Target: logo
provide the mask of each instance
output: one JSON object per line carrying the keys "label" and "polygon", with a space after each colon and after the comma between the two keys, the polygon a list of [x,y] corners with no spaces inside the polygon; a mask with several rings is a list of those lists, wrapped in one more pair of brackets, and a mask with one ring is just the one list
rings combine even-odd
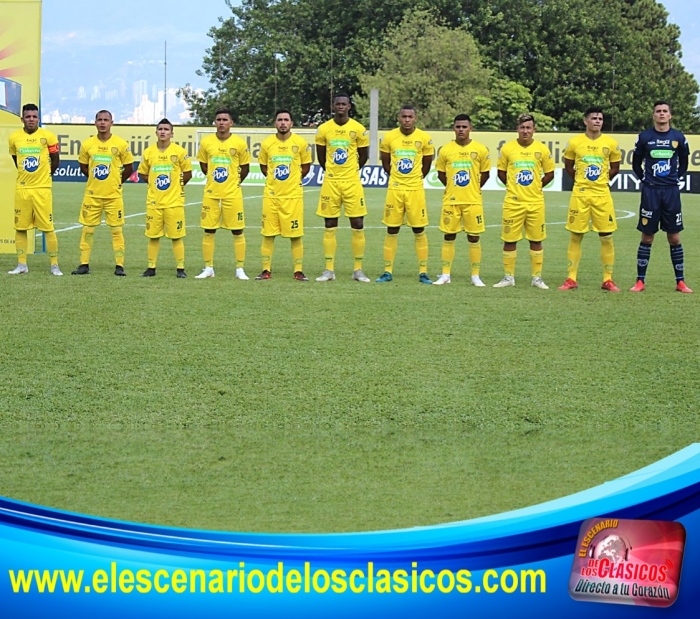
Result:
{"label": "logo", "polygon": [[339,148],[334,151],[333,156],[333,162],[337,165],[342,165],[346,163],[348,159],[348,151],[343,148]]}
{"label": "logo", "polygon": [[171,155],[170,160],[172,161],[170,162],[176,163],[178,162],[178,158],[177,155]]}
{"label": "logo", "polygon": [[679,142],[674,140],[674,141],[671,142],[672,147],[675,149],[678,147],[679,143]]}
{"label": "logo", "polygon": [[110,173],[110,166],[103,164],[97,164],[93,169],[93,177],[97,180],[104,180],[109,177]]}
{"label": "logo", "polygon": [[299,147],[295,145],[293,146],[292,147],[292,152],[296,154],[299,150]]}
{"label": "logo", "polygon": [[223,183],[227,181],[229,176],[229,172],[228,168],[224,167],[216,167],[212,172],[212,178],[215,182],[219,183]]}
{"label": "logo", "polygon": [[465,187],[469,185],[470,181],[470,174],[468,170],[459,170],[453,177],[453,181],[457,187]]}
{"label": "logo", "polygon": [[236,155],[237,153],[237,149],[235,148],[230,148],[229,151],[229,153],[232,157]]}
{"label": "logo", "polygon": [[600,177],[602,170],[600,166],[594,165],[590,165],[585,168],[584,173],[585,179],[591,181],[597,181]]}
{"label": "logo", "polygon": [[416,141],[415,144],[416,149],[419,150],[421,149],[423,145],[422,141]]}
{"label": "logo", "polygon": [[46,138],[42,138],[41,137],[40,142],[43,146],[46,146],[47,144],[47,140]]}
{"label": "logo", "polygon": [[665,177],[669,175],[671,170],[671,164],[670,160],[666,160],[655,163],[651,166],[652,172],[655,177]]}
{"label": "logo", "polygon": [[603,154],[607,156],[609,154],[610,150],[608,147],[603,147]]}
{"label": "logo", "polygon": [[274,172],[274,176],[275,180],[284,181],[288,179],[290,175],[290,167],[287,165],[280,165],[275,168]]}
{"label": "logo", "polygon": [[170,188],[171,183],[170,176],[166,174],[161,174],[156,177],[155,182],[155,186],[157,190],[164,191]]}
{"label": "logo", "polygon": [[32,156],[26,157],[23,161],[23,167],[24,171],[32,173],[36,171],[39,167],[39,162],[40,164],[39,158]]}
{"label": "logo", "polygon": [[404,174],[409,174],[413,170],[414,164],[413,159],[404,158],[397,161],[396,167],[398,172]]}
{"label": "logo", "polygon": [[112,146],[111,151],[113,155],[117,155],[119,152],[118,148]]}
{"label": "logo", "polygon": [[519,170],[515,177],[516,184],[523,186],[527,186],[531,185],[534,180],[534,173],[530,169]]}
{"label": "logo", "polygon": [[673,522],[593,518],[585,521],[581,527],[569,582],[569,593],[573,599],[581,601],[592,601],[642,606],[669,607],[677,597],[686,536],[686,532],[682,524]]}

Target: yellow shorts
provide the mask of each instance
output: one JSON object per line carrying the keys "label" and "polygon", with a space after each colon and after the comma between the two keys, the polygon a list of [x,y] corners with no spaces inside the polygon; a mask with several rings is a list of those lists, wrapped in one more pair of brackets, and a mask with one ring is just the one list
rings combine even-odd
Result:
{"label": "yellow shorts", "polygon": [[242,230],[245,226],[243,204],[243,196],[235,198],[219,199],[204,197],[202,202],[201,217],[201,228],[206,229],[215,229],[222,228],[230,230]]}
{"label": "yellow shorts", "polygon": [[528,241],[538,242],[546,239],[545,205],[544,201],[527,203],[519,203],[506,200],[503,205],[502,240],[507,243],[513,243],[522,239],[522,229],[525,228],[525,236]]}
{"label": "yellow shorts", "polygon": [[424,189],[405,190],[396,188],[389,188],[387,192],[382,223],[388,227],[398,227],[406,223],[413,228],[420,228],[428,225],[427,208]]}
{"label": "yellow shorts", "polygon": [[159,238],[165,235],[167,238],[174,239],[182,238],[186,235],[185,224],[185,211],[184,206],[165,208],[153,208],[147,206],[146,213],[146,228],[145,235],[149,238]]}
{"label": "yellow shorts", "polygon": [[262,235],[270,237],[280,235],[286,238],[297,238],[303,236],[303,217],[304,213],[303,198],[283,198],[263,197],[262,208]]}
{"label": "yellow shorts", "polygon": [[580,191],[574,188],[570,201],[567,222],[565,228],[572,232],[581,234],[589,232],[589,221],[592,221],[593,232],[606,233],[614,232],[617,228],[613,202],[611,194],[595,195]]}
{"label": "yellow shorts", "polygon": [[111,227],[118,227],[124,225],[124,209],[122,197],[114,198],[100,198],[92,196],[85,196],[83,200],[79,221],[83,226],[94,227],[100,226],[102,214],[104,210],[106,224]]}
{"label": "yellow shorts", "polygon": [[341,205],[347,218],[363,217],[367,214],[367,210],[364,195],[364,189],[358,177],[357,181],[348,182],[327,180],[323,182],[316,215],[326,218],[338,218],[341,214]]}
{"label": "yellow shorts", "polygon": [[15,216],[14,221],[16,230],[24,231],[36,228],[43,232],[50,232],[54,230],[52,211],[52,192],[50,188],[39,188],[33,189],[17,188],[15,192],[15,204],[14,208]]}
{"label": "yellow shorts", "polygon": [[464,230],[471,235],[477,235],[481,234],[485,231],[485,227],[482,203],[472,204],[443,204],[439,229],[445,234],[455,234]]}

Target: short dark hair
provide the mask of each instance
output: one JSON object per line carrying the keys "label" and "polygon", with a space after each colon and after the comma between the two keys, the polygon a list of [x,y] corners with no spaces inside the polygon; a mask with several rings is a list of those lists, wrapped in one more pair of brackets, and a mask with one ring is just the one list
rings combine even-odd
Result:
{"label": "short dark hair", "polygon": [[517,127],[518,127],[527,122],[533,122],[533,125],[536,124],[535,119],[533,115],[529,113],[522,113],[517,117],[516,126]]}
{"label": "short dark hair", "polygon": [[113,116],[111,112],[108,110],[103,109],[103,110],[98,111],[95,116],[95,120],[101,114],[108,114],[110,118],[110,120],[113,120]]}
{"label": "short dark hair", "polygon": [[597,113],[604,114],[603,108],[600,106],[590,106],[585,110],[584,114],[584,118],[588,118],[591,114]]}
{"label": "short dark hair", "polygon": [[233,115],[230,109],[228,108],[220,108],[216,110],[214,117],[215,118],[219,115],[225,114],[228,115],[230,120],[233,121]]}
{"label": "short dark hair", "polygon": [[39,109],[37,105],[32,103],[28,103],[22,106],[22,117],[26,111],[39,111]]}
{"label": "short dark hair", "polygon": [[668,106],[670,112],[672,113],[672,107],[670,103],[664,100],[657,100],[653,105],[653,110],[654,110],[660,105],[664,105]]}
{"label": "short dark hair", "polygon": [[350,103],[352,103],[350,95],[344,92],[338,92],[333,95],[333,102],[334,102],[339,98],[347,98]]}
{"label": "short dark hair", "polygon": [[157,123],[157,127],[158,126],[165,124],[169,125],[171,128],[172,129],[173,129],[173,125],[167,118],[163,118]]}
{"label": "short dark hair", "polygon": [[281,108],[276,111],[274,115],[274,118],[276,121],[279,114],[283,114],[285,113],[289,115],[291,121],[292,120],[293,122],[293,117],[291,112],[287,109],[285,108]]}
{"label": "short dark hair", "polygon": [[410,103],[402,104],[399,111],[408,110],[412,111],[416,114],[416,109],[414,105]]}
{"label": "short dark hair", "polygon": [[457,114],[454,119],[453,124],[457,123],[459,121],[467,121],[471,124],[472,122],[470,116],[466,114]]}

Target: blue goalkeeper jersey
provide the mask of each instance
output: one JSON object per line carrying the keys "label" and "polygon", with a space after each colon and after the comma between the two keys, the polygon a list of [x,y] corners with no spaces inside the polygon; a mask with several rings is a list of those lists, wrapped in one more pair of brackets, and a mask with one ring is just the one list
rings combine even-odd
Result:
{"label": "blue goalkeeper jersey", "polygon": [[666,132],[660,132],[652,127],[640,133],[635,144],[633,156],[633,170],[645,185],[653,187],[666,187],[678,185],[679,177],[684,176],[688,168],[689,152],[689,146],[684,134],[673,128]]}

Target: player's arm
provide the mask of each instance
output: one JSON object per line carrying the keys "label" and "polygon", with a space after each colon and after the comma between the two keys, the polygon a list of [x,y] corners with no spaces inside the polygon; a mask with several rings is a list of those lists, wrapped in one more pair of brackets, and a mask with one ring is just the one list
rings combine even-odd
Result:
{"label": "player's arm", "polygon": [[16,155],[12,155],[12,159],[14,163],[16,168],[18,168],[17,160],[17,156]]}
{"label": "player's arm", "polygon": [[507,185],[507,172],[506,170],[498,169],[497,174],[499,180],[505,185]]}
{"label": "player's arm", "polygon": [[206,176],[208,175],[208,163],[206,162],[200,161],[200,168],[203,175]]}
{"label": "player's arm", "polygon": [[480,187],[483,188],[490,176],[490,171],[482,171],[480,177]]}
{"label": "player's arm", "polygon": [[189,170],[187,171],[183,171],[182,176],[182,185],[184,186],[191,180],[192,176],[192,172],[193,171]]}
{"label": "player's arm", "polygon": [[617,162],[610,162],[609,177],[609,181],[612,181],[618,174],[620,170],[620,161],[615,161]]}
{"label": "player's arm", "polygon": [[138,177],[140,181],[140,182],[147,183],[148,181],[148,174],[144,174],[139,171],[138,173]]}
{"label": "player's arm", "polygon": [[543,189],[545,187],[553,180],[554,176],[554,171],[549,171],[551,172],[546,172],[543,176],[541,180]]}
{"label": "player's arm", "polygon": [[444,171],[438,171],[437,173],[439,181],[444,185],[442,186],[446,186],[447,182],[446,172]]}
{"label": "player's arm", "polygon": [[640,135],[637,139],[635,143],[635,147],[633,152],[632,163],[632,168],[634,173],[641,182],[644,174],[643,169],[643,161],[644,159],[643,150],[640,144]]}
{"label": "player's arm", "polygon": [[387,175],[390,176],[391,170],[391,156],[390,152],[380,151],[380,155],[382,167]]}
{"label": "player's arm", "polygon": [[688,169],[689,159],[689,147],[687,139],[684,144],[678,151],[678,176],[683,178],[686,174]]}
{"label": "player's arm", "polygon": [[[267,177],[268,167],[267,165],[263,164],[259,164],[259,166],[260,170],[263,175],[263,176]],[[303,165],[302,167],[302,173],[303,171]]]}
{"label": "player's arm", "polygon": [[422,167],[421,171],[422,173],[422,177],[425,178],[430,171],[433,159],[433,154],[429,155],[424,155],[422,159]]}
{"label": "player's arm", "polygon": [[[575,161],[564,157],[564,167],[566,172],[571,178],[575,180]],[[610,169],[610,178],[612,179],[613,174],[612,173],[613,165],[611,162]],[[619,161],[618,163],[618,171],[619,169]]]}
{"label": "player's arm", "polygon": [[124,184],[128,178],[132,175],[133,171],[133,163],[128,163],[123,166],[121,174],[121,183]]}
{"label": "player's arm", "polygon": [[249,173],[249,168],[250,168],[249,164],[244,164],[240,166],[239,171],[240,183],[244,183],[243,182],[248,175]]}
{"label": "player's arm", "polygon": [[311,165],[310,163],[302,163],[301,166],[301,173],[302,179],[306,177],[310,171]]}
{"label": "player's arm", "polygon": [[365,147],[358,147],[358,162],[360,169],[367,163],[369,156],[369,146]]}
{"label": "player's arm", "polygon": [[51,175],[53,175],[58,168],[60,164],[60,158],[59,154],[60,148],[59,144],[57,142],[54,144],[50,144],[48,147],[49,156],[50,160],[50,165]]}
{"label": "player's arm", "polygon": [[325,173],[326,167],[326,160],[327,146],[323,145],[316,144],[316,148],[317,156],[319,164]]}

